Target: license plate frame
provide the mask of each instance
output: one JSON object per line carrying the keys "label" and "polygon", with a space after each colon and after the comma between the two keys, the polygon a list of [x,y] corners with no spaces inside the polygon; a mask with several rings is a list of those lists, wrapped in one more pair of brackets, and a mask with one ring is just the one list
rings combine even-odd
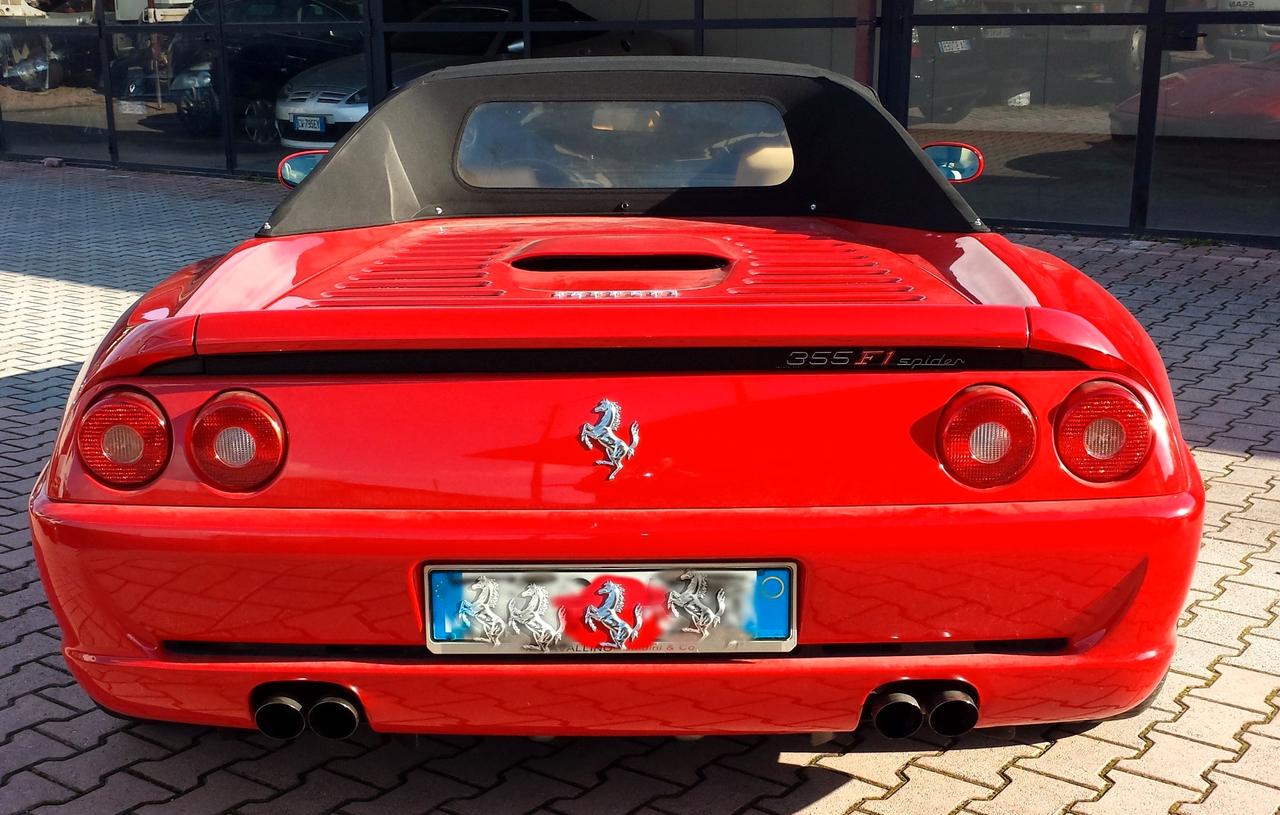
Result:
{"label": "license plate frame", "polygon": [[[646,655],[724,655],[790,652],[797,644],[797,566],[792,561],[755,562],[600,564],[426,564],[422,565],[425,643],[429,653],[501,656]],[[634,623],[637,606],[644,610],[634,639],[614,635],[618,622],[596,617],[596,632],[587,633],[586,606],[604,607],[611,597],[599,593],[610,580],[624,587],[621,618],[625,625]],[[703,609],[722,612],[704,637],[692,616],[699,606],[679,605],[675,613],[665,597],[674,594],[687,601],[695,581],[690,575],[699,575],[706,581],[699,599]],[[545,610],[523,619],[517,617],[535,604],[520,588],[537,584],[547,589]],[[546,626],[542,626],[542,642],[533,633],[534,616],[562,634],[549,646]],[[479,577],[488,577],[499,585],[490,597],[480,598],[476,589]],[[460,605],[464,599],[471,603],[475,617],[462,618]],[[496,630],[495,642],[483,637]],[[608,644],[621,638],[622,646]]]}
{"label": "license plate frame", "polygon": [[315,115],[293,114],[293,126],[295,131],[313,133],[324,133],[327,128],[327,122],[325,116],[321,115]]}

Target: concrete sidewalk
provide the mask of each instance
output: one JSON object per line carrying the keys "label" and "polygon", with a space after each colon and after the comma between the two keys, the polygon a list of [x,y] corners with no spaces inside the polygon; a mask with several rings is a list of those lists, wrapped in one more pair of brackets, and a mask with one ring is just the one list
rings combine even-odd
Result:
{"label": "concrete sidewalk", "polygon": [[275,184],[0,163],[0,481],[0,812],[273,813],[588,813],[931,813],[1273,815],[1280,809],[1280,544],[1280,252],[1231,246],[1211,247],[1065,236],[1022,238],[1081,267],[1128,304],[1154,336],[1173,375],[1185,429],[1209,486],[1206,535],[1173,669],[1153,707],[1138,715],[1093,726],[1034,727],[949,740],[921,738],[892,743],[859,734],[811,749],[806,738],[609,739],[393,738],[366,733],[340,744],[307,737],[283,746],[251,733],[120,721],[99,710],[73,683],[58,652],[60,636],[37,579],[25,518],[26,493],[48,454],[70,382],[102,334],[142,291],[191,260],[222,251],[252,233],[284,192]]}

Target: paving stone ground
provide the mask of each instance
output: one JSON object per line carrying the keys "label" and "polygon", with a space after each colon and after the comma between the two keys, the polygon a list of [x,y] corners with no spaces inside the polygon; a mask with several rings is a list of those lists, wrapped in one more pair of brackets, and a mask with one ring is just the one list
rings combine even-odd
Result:
{"label": "paving stone ground", "polygon": [[1170,368],[1186,433],[1208,484],[1209,520],[1172,672],[1153,706],[1137,715],[1100,724],[1020,728],[947,740],[924,737],[891,744],[861,733],[813,748],[806,738],[613,739],[537,741],[495,738],[391,738],[366,733],[345,744],[306,738],[281,747],[255,734],[118,720],[100,710],[73,683],[58,652],[59,633],[37,578],[25,520],[26,495],[49,450],[67,391],[85,355],[137,294],[188,261],[219,252],[252,232],[280,197],[280,188],[262,183],[0,163],[0,484],[0,813],[396,813],[750,813],[754,815],[813,813],[1084,815],[1274,815],[1280,808],[1280,544],[1280,252],[1262,249],[1060,236],[1019,237],[1076,263],[1126,303],[1150,330]]}

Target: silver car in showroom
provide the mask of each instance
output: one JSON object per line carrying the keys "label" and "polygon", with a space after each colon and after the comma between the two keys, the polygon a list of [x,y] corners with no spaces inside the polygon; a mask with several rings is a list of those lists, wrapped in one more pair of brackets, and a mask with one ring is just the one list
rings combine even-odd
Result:
{"label": "silver car in showroom", "polygon": [[[329,148],[368,113],[367,59],[363,54],[355,54],[315,66],[296,75],[281,88],[274,110],[282,145],[296,149]],[[520,58],[527,45],[521,32],[449,32],[402,32],[391,35],[388,42],[392,87],[440,68],[495,59]],[[604,56],[628,54],[667,55],[674,52],[673,43],[659,33],[643,31],[602,31],[536,32],[536,48],[539,57]],[[416,23],[504,23],[520,20],[520,2],[472,3],[445,2],[431,7],[412,21]],[[539,22],[551,20],[571,24],[596,20],[561,0],[533,0],[532,17]]]}

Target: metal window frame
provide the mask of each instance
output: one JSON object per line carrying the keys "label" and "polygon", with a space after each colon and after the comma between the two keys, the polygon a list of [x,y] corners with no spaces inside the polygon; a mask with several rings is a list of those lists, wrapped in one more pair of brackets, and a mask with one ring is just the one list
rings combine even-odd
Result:
{"label": "metal window frame", "polygon": [[[1149,225],[1162,61],[1167,38],[1185,24],[1204,25],[1280,23],[1280,11],[1172,11],[1167,0],[1149,0],[1148,11],[1111,13],[1019,13],[913,14],[913,0],[883,0],[882,17],[886,22],[905,17],[904,33],[894,32],[898,49],[910,47],[910,32],[913,26],[1057,27],[1076,26],[1142,26],[1145,30],[1143,67],[1138,90],[1140,98],[1130,191],[1128,226],[1118,227],[1108,224],[1038,221],[1013,218],[987,218],[988,223],[1002,228],[1038,231],[1083,231],[1098,234],[1139,234],[1168,237],[1196,235],[1258,243],[1280,243],[1280,236],[1252,235],[1159,228]],[[886,108],[906,127],[909,101],[909,56],[905,68],[894,62],[892,54],[881,59],[882,76],[890,70],[889,83],[882,82],[880,91]],[[882,50],[888,33],[887,27],[881,38]]]}
{"label": "metal window frame", "polygon": [[[404,32],[520,32],[529,44],[522,57],[535,57],[539,32],[607,31],[619,29],[692,31],[695,54],[705,53],[707,31],[783,29],[854,29],[865,26],[881,29],[874,46],[875,87],[886,109],[906,127],[910,102],[911,29],[926,26],[1046,27],[1116,25],[1145,27],[1146,36],[1127,226],[995,218],[988,221],[1005,228],[1035,230],[1071,230],[1102,234],[1187,235],[1186,231],[1156,228],[1149,225],[1161,67],[1167,37],[1182,25],[1280,24],[1280,11],[1173,11],[1168,0],[1150,0],[1146,11],[1070,13],[915,13],[912,0],[881,0],[878,16],[707,18],[704,0],[692,0],[693,17],[655,20],[601,20],[571,24],[531,20],[531,0],[521,0],[522,19],[500,23],[418,23],[386,21],[384,0],[364,0],[361,18],[345,22],[299,22],[227,23],[220,3],[213,4],[213,19],[201,24],[107,22],[102,3],[96,3],[93,23],[75,26],[40,26],[39,30],[56,34],[96,33],[107,130],[107,160],[69,159],[71,164],[209,175],[266,176],[266,172],[238,169],[233,105],[222,104],[222,168],[201,168],[121,160],[111,80],[112,35],[153,32],[200,33],[211,35],[220,95],[229,100],[232,83],[226,60],[226,41],[240,33],[278,33],[339,28],[362,39],[372,103],[378,103],[390,92],[390,55],[386,47],[388,35]],[[0,110],[0,158],[37,159],[42,156],[9,152],[5,117]],[[1280,243],[1280,237],[1200,232],[1217,238]],[[0,24],[0,32],[29,32],[31,27]]]}

